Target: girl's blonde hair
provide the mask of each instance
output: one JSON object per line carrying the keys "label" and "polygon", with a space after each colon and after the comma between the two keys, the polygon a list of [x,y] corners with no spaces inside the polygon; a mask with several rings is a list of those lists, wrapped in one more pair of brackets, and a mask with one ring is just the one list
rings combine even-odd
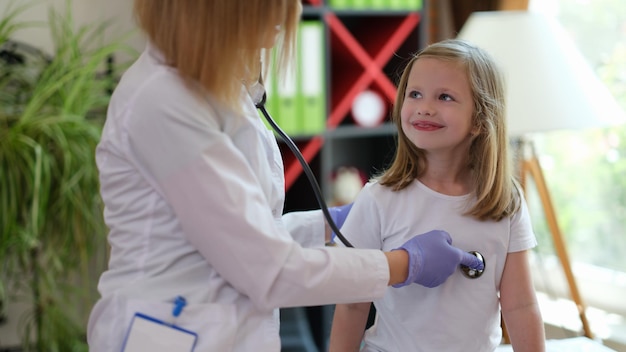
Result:
{"label": "girl's blonde hair", "polygon": [[261,71],[261,60],[268,63],[272,51],[262,49],[263,44],[278,34],[276,49],[279,54],[277,71],[288,67],[294,54],[297,26],[302,8],[299,0],[134,0],[134,12],[138,26],[144,31],[152,44],[162,52],[168,65],[175,67],[184,80],[209,92],[219,101],[240,112],[239,100],[242,81],[251,84],[257,80]]}
{"label": "girl's blonde hair", "polygon": [[424,173],[427,166],[427,160],[424,151],[413,144],[403,132],[400,113],[405,97],[408,78],[414,63],[421,58],[429,58],[457,62],[463,65],[468,75],[474,103],[473,124],[473,131],[477,131],[472,140],[468,157],[468,166],[471,170],[473,192],[477,201],[466,214],[481,220],[499,220],[516,212],[520,205],[520,192],[513,175],[505,119],[505,98],[502,74],[489,54],[483,50],[463,40],[449,39],[428,46],[412,57],[408,63],[400,79],[395,103],[392,114],[392,120],[398,129],[398,145],[394,160],[391,165],[379,178],[380,183],[391,187],[395,190],[403,189]]}

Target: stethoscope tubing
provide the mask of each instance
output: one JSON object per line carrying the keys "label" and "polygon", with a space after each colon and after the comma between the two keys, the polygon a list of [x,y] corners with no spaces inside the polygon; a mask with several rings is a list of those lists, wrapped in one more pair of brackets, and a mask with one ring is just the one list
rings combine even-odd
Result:
{"label": "stethoscope tubing", "polygon": [[261,101],[255,104],[257,108],[261,111],[266,120],[275,131],[287,145],[293,154],[299,161],[308,179],[318,203],[330,227],[342,243],[347,247],[354,247],[343,235],[333,220],[331,216],[326,203],[323,199],[321,189],[314,175],[305,159],[296,145],[293,141],[275,122],[265,107],[266,98],[266,94],[264,93]]}

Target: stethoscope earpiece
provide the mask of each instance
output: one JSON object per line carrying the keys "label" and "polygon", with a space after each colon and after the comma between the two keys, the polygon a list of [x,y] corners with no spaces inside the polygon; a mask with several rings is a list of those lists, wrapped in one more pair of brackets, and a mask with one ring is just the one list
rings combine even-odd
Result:
{"label": "stethoscope earpiece", "polygon": [[474,269],[464,265],[460,265],[461,272],[468,278],[471,279],[475,279],[481,276],[485,270],[486,266],[485,260],[482,254],[477,251],[470,251],[469,253],[477,257],[483,264],[483,269],[481,270]]}

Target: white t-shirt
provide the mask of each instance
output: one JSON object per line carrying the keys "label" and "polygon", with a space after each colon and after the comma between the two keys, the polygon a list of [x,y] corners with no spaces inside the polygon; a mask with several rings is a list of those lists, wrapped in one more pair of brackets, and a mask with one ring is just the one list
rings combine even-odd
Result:
{"label": "white t-shirt", "polygon": [[468,196],[448,196],[433,191],[418,181],[413,182],[409,187],[397,192],[374,181],[367,184],[358,196],[342,229],[342,234],[357,248],[374,248],[388,251],[399,247],[413,236],[433,230],[445,230],[451,235],[453,245],[465,251],[478,251],[484,256],[486,265],[483,275],[476,279],[468,279],[458,270],[441,285],[433,289],[415,284],[391,290],[381,299],[373,301],[377,310],[376,322],[366,333],[364,351],[409,351],[413,352],[452,351],[493,351],[501,340],[499,300],[499,288],[507,253],[526,250],[535,246],[536,242],[525,201],[517,215],[498,221],[479,221],[471,217],[462,215],[468,207]]}

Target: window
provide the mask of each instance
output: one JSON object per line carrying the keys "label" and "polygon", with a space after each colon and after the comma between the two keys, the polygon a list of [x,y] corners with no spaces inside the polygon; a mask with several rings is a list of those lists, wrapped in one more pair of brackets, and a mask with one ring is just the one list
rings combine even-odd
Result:
{"label": "window", "polygon": [[[588,130],[551,132],[533,136],[558,219],[582,296],[587,305],[626,316],[624,301],[626,294],[626,124],[622,125]],[[583,55],[622,107],[626,110],[626,0],[536,0],[530,2],[530,9],[555,16],[570,35]],[[541,206],[532,192],[527,195],[534,226],[540,245],[534,253],[541,268],[536,275],[538,290],[550,293],[559,292],[567,297],[568,291],[564,284],[556,283],[554,278],[549,274],[554,266],[557,275],[559,266],[555,259],[549,230],[546,225]],[[597,331],[591,323],[595,333],[601,335],[607,331]]]}

